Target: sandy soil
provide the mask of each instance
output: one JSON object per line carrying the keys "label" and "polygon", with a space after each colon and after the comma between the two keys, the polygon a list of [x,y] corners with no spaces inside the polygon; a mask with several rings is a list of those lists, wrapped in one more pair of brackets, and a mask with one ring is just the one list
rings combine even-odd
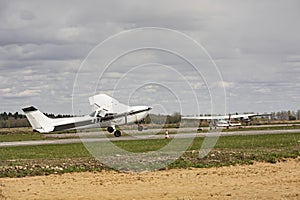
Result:
{"label": "sandy soil", "polygon": [[58,175],[18,178],[4,178],[0,179],[0,198],[7,199],[180,199],[184,200],[197,199],[300,199],[300,159],[283,161],[276,164],[262,163],[257,163],[250,165],[203,169],[178,169],[154,172],[134,173],[101,172],[93,173],[77,173]]}

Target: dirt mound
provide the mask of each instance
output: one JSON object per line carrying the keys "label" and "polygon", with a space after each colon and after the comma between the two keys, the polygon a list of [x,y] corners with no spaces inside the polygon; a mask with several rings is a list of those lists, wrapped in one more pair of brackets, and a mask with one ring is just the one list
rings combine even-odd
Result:
{"label": "dirt mound", "polygon": [[275,164],[265,163],[256,163],[252,165],[234,166],[216,168],[196,169],[175,169],[155,172],[133,173],[120,173],[111,171],[75,173],[68,174],[18,178],[4,178],[0,179],[0,198],[7,199],[185,199],[222,199],[226,198],[235,199],[300,199],[300,159],[290,159]]}

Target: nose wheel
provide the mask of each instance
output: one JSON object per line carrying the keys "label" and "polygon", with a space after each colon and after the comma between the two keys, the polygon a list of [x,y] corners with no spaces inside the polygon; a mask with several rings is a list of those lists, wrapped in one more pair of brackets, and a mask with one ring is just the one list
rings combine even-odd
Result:
{"label": "nose wheel", "polygon": [[142,131],[143,130],[143,126],[139,125],[138,124],[138,129],[137,127],[138,131]]}

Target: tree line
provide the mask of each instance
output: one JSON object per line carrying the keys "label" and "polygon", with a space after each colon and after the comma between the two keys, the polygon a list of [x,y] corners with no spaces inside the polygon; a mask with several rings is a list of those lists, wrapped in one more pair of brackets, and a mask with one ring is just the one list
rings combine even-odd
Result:
{"label": "tree line", "polygon": [[271,114],[271,119],[274,120],[283,120],[283,121],[287,120],[291,121],[296,120],[300,120],[300,110],[294,111],[287,110],[289,111],[285,111],[273,112]]}
{"label": "tree line", "polygon": [[19,127],[26,127],[30,126],[27,119],[25,115],[21,114],[20,114],[17,112],[13,113],[9,112],[10,113],[4,112],[2,113],[0,113],[0,128],[4,128]]}
{"label": "tree line", "polygon": [[166,115],[154,114],[150,114],[144,119],[144,123],[147,124],[175,124],[180,123],[181,119],[181,114],[178,112],[176,112],[171,115]]}

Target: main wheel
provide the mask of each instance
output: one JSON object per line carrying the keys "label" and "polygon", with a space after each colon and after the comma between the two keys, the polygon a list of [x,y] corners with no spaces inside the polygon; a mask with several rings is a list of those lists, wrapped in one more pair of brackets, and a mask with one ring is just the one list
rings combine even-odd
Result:
{"label": "main wheel", "polygon": [[112,127],[107,127],[107,131],[110,133],[114,132],[114,128]]}
{"label": "main wheel", "polygon": [[138,131],[142,131],[143,130],[143,126],[138,126]]}
{"label": "main wheel", "polygon": [[121,135],[121,131],[117,130],[114,132],[114,136],[116,137],[120,137]]}

